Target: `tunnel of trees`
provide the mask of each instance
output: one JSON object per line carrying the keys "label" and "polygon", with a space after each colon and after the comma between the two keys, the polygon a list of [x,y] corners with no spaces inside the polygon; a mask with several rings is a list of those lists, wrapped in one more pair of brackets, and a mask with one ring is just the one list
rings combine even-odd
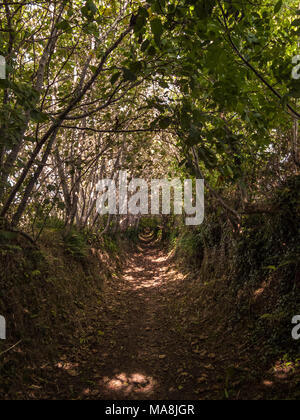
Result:
{"label": "tunnel of trees", "polygon": [[[228,399],[299,399],[300,363],[299,347],[300,297],[300,149],[299,130],[300,108],[300,4],[295,0],[22,0],[0,0],[0,308],[2,330],[0,344],[0,399],[154,399],[177,400]],[[127,171],[128,177],[150,181],[154,179],[205,179],[205,215],[202,225],[186,227],[184,215],[100,215],[96,208],[100,194],[96,187],[102,178],[120,182],[120,171]]]}

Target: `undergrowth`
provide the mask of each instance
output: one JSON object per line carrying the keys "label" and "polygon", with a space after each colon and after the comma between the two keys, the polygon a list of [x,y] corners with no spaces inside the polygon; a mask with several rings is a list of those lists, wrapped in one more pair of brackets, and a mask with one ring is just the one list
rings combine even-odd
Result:
{"label": "undergrowth", "polygon": [[232,226],[219,216],[207,212],[204,224],[196,228],[187,228],[182,223],[169,230],[168,239],[178,266],[190,275],[194,295],[198,295],[199,305],[204,306],[210,317],[224,321],[224,331],[229,330],[229,337],[240,328],[247,349],[257,348],[256,361],[267,369],[275,361],[288,361],[294,372],[299,371],[299,342],[292,340],[292,319],[300,310],[300,175],[289,179],[278,188],[267,204],[268,212],[243,216],[239,235],[234,231]]}
{"label": "undergrowth", "polygon": [[51,360],[57,357],[60,349],[63,345],[81,347],[86,341],[86,336],[91,324],[90,317],[99,311],[103,285],[106,279],[110,278],[120,272],[122,265],[122,255],[129,243],[117,238],[97,240],[92,235],[73,230],[66,235],[58,228],[59,224],[45,230],[36,247],[20,235],[4,231],[0,232],[0,314],[7,319],[7,340],[0,342],[0,354],[19,342],[15,350],[3,354],[0,359],[0,394],[16,398],[21,386],[26,387],[33,368],[37,373],[44,360]]}

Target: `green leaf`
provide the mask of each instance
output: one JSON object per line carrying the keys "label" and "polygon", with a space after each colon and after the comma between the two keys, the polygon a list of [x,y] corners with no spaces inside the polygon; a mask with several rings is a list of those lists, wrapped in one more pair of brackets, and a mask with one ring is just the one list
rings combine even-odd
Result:
{"label": "green leaf", "polygon": [[94,73],[98,70],[98,67],[96,66],[90,66],[91,71]]}
{"label": "green leaf", "polygon": [[149,40],[145,40],[142,45],[141,47],[141,51],[144,52],[146,51],[150,44],[150,41]]}
{"label": "green leaf", "polygon": [[9,83],[8,79],[0,79],[0,89],[5,89],[9,87],[10,87],[10,83]]}
{"label": "green leaf", "polygon": [[151,56],[151,57],[155,56],[156,52],[156,50],[154,46],[152,44],[147,51],[147,55]]}
{"label": "green leaf", "polygon": [[[195,6],[195,10],[197,15],[200,19],[205,19],[211,16],[213,10],[215,5],[215,1],[213,0],[202,0]],[[233,6],[233,10],[235,10],[234,8]]]}
{"label": "green leaf", "polygon": [[300,90],[295,89],[291,89],[293,90],[290,90],[289,95],[290,97],[299,99],[300,97]]}
{"label": "green leaf", "polygon": [[87,0],[84,6],[81,8],[81,12],[83,16],[84,17],[90,21],[94,19],[94,17],[98,10],[97,7],[92,0]]}
{"label": "green leaf", "polygon": [[137,33],[138,33],[143,29],[147,22],[146,18],[143,16],[138,16],[136,20],[136,22],[134,26],[134,32]]}
{"label": "green leaf", "polygon": [[300,82],[297,80],[295,80],[291,85],[290,92],[289,90],[289,95],[290,97],[299,98],[300,96]]}
{"label": "green leaf", "polygon": [[96,36],[96,38],[99,34],[99,31],[98,26],[94,23],[91,22],[83,28],[84,33]]}
{"label": "green leaf", "polygon": [[133,72],[126,68],[124,68],[123,71],[123,75],[125,80],[128,81],[135,81],[137,80],[137,76]]}
{"label": "green leaf", "polygon": [[147,9],[144,7],[140,7],[138,11],[138,15],[147,18],[149,17],[149,13]]}
{"label": "green leaf", "polygon": [[164,31],[162,23],[160,19],[158,18],[156,18],[151,21],[151,28],[152,32],[155,36],[160,37],[163,33]]}
{"label": "green leaf", "polygon": [[138,61],[137,61],[130,63],[129,68],[130,71],[136,75],[142,71],[143,67],[143,66],[142,62]]}
{"label": "green leaf", "polygon": [[112,76],[110,81],[113,86],[118,80],[121,74],[121,72],[118,72],[116,73]]}
{"label": "green leaf", "polygon": [[46,122],[48,119],[48,115],[39,111],[35,110],[31,110],[30,115],[31,115],[31,119],[35,122],[40,123]]}
{"label": "green leaf", "polygon": [[277,14],[280,10],[282,6],[283,3],[282,0],[279,0],[276,4],[274,8],[274,13]]}
{"label": "green leaf", "polygon": [[162,118],[159,122],[159,127],[162,129],[167,129],[170,125],[172,121],[170,117],[166,117]]}
{"label": "green leaf", "polygon": [[98,10],[95,4],[92,0],[88,0],[86,3],[87,8],[94,14],[96,14]]}
{"label": "green leaf", "polygon": [[64,20],[60,22],[56,25],[57,30],[58,29],[60,29],[64,31],[68,31],[72,30],[72,29],[68,21]]}
{"label": "green leaf", "polygon": [[300,18],[297,19],[292,22],[292,26],[300,26]]}

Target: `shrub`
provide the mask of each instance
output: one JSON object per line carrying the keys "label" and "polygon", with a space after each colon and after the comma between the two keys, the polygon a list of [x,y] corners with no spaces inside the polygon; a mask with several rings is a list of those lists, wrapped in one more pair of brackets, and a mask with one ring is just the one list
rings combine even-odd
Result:
{"label": "shrub", "polygon": [[64,237],[64,241],[65,247],[68,253],[70,253],[73,257],[80,258],[85,258],[88,254],[88,246],[86,238],[84,234],[74,231],[72,231]]}

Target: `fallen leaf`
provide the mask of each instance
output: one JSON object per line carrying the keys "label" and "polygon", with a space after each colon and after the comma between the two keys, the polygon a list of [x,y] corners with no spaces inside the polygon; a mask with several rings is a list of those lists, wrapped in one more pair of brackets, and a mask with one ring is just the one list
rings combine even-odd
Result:
{"label": "fallen leaf", "polygon": [[214,370],[214,366],[210,364],[209,365],[205,365],[204,367],[209,370]]}
{"label": "fallen leaf", "polygon": [[68,370],[68,374],[73,377],[75,377],[79,376],[79,373],[77,371],[73,370]]}

